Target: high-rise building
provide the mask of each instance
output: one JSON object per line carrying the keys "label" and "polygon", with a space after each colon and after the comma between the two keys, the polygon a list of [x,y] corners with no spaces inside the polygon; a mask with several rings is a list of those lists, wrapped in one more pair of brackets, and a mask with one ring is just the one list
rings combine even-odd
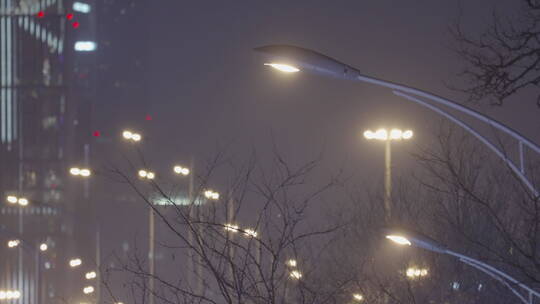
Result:
{"label": "high-rise building", "polygon": [[[84,275],[71,270],[68,263],[71,256],[79,256],[84,252],[86,261],[95,260],[94,246],[77,243],[78,227],[73,223],[78,223],[78,214],[91,208],[88,195],[88,182],[77,180],[69,175],[69,168],[74,165],[89,166],[91,133],[90,116],[95,94],[96,75],[94,71],[96,56],[95,1],[35,0],[0,0],[0,195],[0,290],[16,290],[20,292],[21,302],[27,304],[59,303],[63,300],[79,300],[85,297],[76,278],[84,279]],[[20,241],[18,246],[9,249],[6,242],[16,239]],[[13,198],[25,198],[29,203],[24,207]]]}

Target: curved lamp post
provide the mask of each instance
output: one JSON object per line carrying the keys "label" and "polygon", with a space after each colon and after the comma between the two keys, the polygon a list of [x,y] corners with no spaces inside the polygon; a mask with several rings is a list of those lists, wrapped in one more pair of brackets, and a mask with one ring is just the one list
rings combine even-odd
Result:
{"label": "curved lamp post", "polygon": [[[456,257],[462,262],[471,266],[485,273],[500,282],[508,288],[520,299],[522,303],[533,304],[534,299],[540,299],[540,293],[525,285],[509,275],[489,265],[476,259],[457,253],[449,249],[430,238],[417,232],[400,229],[384,229],[385,237],[390,240],[402,246],[414,246],[438,253],[450,255]],[[525,296],[515,288],[520,288],[525,291],[526,295]]]}
{"label": "curved lamp post", "polygon": [[[327,76],[343,79],[364,82],[374,84],[391,89],[394,94],[424,106],[440,114],[465,129],[481,141],[509,166],[536,198],[540,193],[525,173],[524,146],[540,155],[540,146],[531,141],[509,127],[476,111],[455,102],[425,91],[404,85],[364,75],[358,69],[312,50],[289,45],[269,45],[256,48],[254,49],[265,57],[265,65],[284,72],[292,73],[304,70]],[[495,146],[492,142],[461,120],[439,107],[446,106],[478,120],[509,135],[517,141],[519,150],[519,165],[509,159],[503,151]],[[428,100],[438,105],[424,101]]]}

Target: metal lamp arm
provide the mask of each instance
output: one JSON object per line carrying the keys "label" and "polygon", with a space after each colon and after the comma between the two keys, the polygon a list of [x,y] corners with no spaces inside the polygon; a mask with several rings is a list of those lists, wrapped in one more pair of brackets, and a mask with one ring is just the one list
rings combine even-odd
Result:
{"label": "metal lamp arm", "polygon": [[[452,256],[457,257],[461,261],[487,274],[493,278],[499,281],[509,288],[511,291],[523,301],[523,303],[532,304],[533,297],[540,299],[540,293],[525,285],[514,278],[503,272],[485,263],[470,257],[454,252],[450,250],[446,250],[445,253]],[[528,296],[528,300],[520,293],[513,288],[510,283],[514,285],[523,288],[527,292]]]}

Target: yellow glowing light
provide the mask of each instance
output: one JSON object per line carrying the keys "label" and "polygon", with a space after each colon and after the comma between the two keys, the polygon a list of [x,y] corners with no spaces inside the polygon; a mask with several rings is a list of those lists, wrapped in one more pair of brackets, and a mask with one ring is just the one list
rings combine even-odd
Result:
{"label": "yellow glowing light", "polygon": [[255,230],[249,229],[245,229],[244,232],[245,235],[249,237],[257,237],[257,232]]}
{"label": "yellow glowing light", "polygon": [[9,248],[13,248],[18,246],[20,243],[20,241],[18,240],[9,240],[7,245],[8,245]]}
{"label": "yellow glowing light", "polygon": [[236,225],[227,223],[227,224],[224,225],[224,229],[227,231],[234,232],[234,233],[238,232],[239,227]]}
{"label": "yellow glowing light", "polygon": [[27,206],[29,202],[26,198],[19,198],[18,200],[18,204],[22,206]]}
{"label": "yellow glowing light", "polygon": [[126,139],[132,139],[133,133],[129,131],[123,131],[122,136]]}
{"label": "yellow glowing light", "polygon": [[8,203],[12,204],[16,204],[18,200],[19,199],[15,196],[10,196],[12,195],[8,196],[7,195],[7,199],[6,197]]}
{"label": "yellow glowing light", "polygon": [[189,175],[190,171],[188,168],[185,168],[181,166],[175,166],[173,169],[175,173],[180,174],[185,176]]}
{"label": "yellow glowing light", "polygon": [[363,133],[363,134],[366,139],[370,140],[375,138],[375,134],[370,130],[368,130]]}
{"label": "yellow glowing light", "polygon": [[141,140],[141,138],[142,138],[140,134],[136,133],[132,134],[131,138],[132,140],[137,142]]}
{"label": "yellow glowing light", "polygon": [[398,140],[402,139],[402,134],[403,132],[399,129],[392,129],[390,132],[390,139],[394,140]]}
{"label": "yellow glowing light", "polygon": [[139,170],[138,174],[139,176],[139,177],[143,178],[147,177],[148,173],[147,171],[143,170]]}
{"label": "yellow glowing light", "polygon": [[91,171],[88,169],[81,169],[80,171],[80,175],[84,177],[87,177],[91,175]]}
{"label": "yellow glowing light", "polygon": [[353,299],[357,301],[361,301],[365,298],[361,295],[362,294],[357,293],[353,294]]}
{"label": "yellow glowing light", "polygon": [[300,69],[294,66],[286,64],[280,63],[266,63],[263,65],[268,66],[269,66],[282,72],[288,73],[292,73],[299,72],[300,70]]}
{"label": "yellow glowing light", "polygon": [[97,273],[94,271],[90,271],[92,272],[88,272],[85,274],[85,278],[89,280],[94,279],[97,277]]}
{"label": "yellow glowing light", "polygon": [[394,242],[401,245],[411,245],[411,242],[405,237],[397,235],[387,235],[386,238],[389,239]]}
{"label": "yellow glowing light", "polygon": [[77,259],[73,259],[69,261],[70,268],[71,267],[77,267],[81,265],[82,264],[82,260],[79,258],[75,258]]}
{"label": "yellow glowing light", "polygon": [[402,137],[402,138],[407,140],[408,139],[409,139],[413,137],[413,131],[411,130],[407,130],[403,132]]}
{"label": "yellow glowing light", "polygon": [[302,277],[302,273],[297,270],[294,270],[290,272],[290,277],[297,280],[301,278]]}
{"label": "yellow glowing light", "polygon": [[294,259],[290,259],[285,263],[289,266],[292,267],[296,267],[297,265],[297,261]]}
{"label": "yellow glowing light", "polygon": [[155,174],[152,172],[148,172],[146,176],[147,179],[153,179],[155,178]]}
{"label": "yellow glowing light", "polygon": [[79,171],[82,171],[78,168],[74,167],[72,168],[70,168],[70,174],[74,175],[78,175],[82,172]]}
{"label": "yellow glowing light", "polygon": [[94,287],[92,286],[87,286],[86,288],[85,286],[83,290],[84,294],[89,294],[94,292]]}

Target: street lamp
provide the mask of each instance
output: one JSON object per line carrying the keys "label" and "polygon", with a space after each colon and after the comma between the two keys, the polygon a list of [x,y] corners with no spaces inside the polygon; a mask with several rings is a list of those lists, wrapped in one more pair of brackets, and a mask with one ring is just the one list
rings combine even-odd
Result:
{"label": "street lamp", "polygon": [[219,193],[216,192],[212,190],[206,190],[204,193],[205,197],[208,199],[214,200],[218,200],[220,196]]}
{"label": "street lamp", "polygon": [[69,266],[73,268],[76,267],[80,266],[82,264],[82,260],[79,258],[74,258],[76,259],[71,259],[69,262]]}
{"label": "street lamp", "polygon": [[10,195],[6,197],[6,201],[10,204],[14,205],[17,204],[23,207],[27,206],[29,203],[28,199],[24,197],[19,197],[11,195]]}
{"label": "street lamp", "polygon": [[424,277],[428,275],[428,270],[424,268],[419,268],[411,267],[406,270],[406,276],[410,279],[416,279],[422,277]]}
{"label": "street lamp", "polygon": [[21,241],[16,239],[14,240],[9,240],[7,244],[8,248],[14,248],[19,246],[20,242]]}
{"label": "street lamp", "polygon": [[298,280],[302,278],[302,273],[300,271],[296,270],[292,270],[290,273],[290,277],[293,279]]}
{"label": "street lamp", "polygon": [[364,298],[362,294],[356,293],[354,294],[353,295],[353,300],[357,301],[358,302],[363,301]]}
{"label": "street lamp", "polygon": [[94,271],[90,271],[92,272],[88,272],[85,274],[85,278],[88,280],[95,279],[97,277],[97,273]]}
{"label": "street lamp", "polygon": [[39,246],[39,250],[43,252],[48,250],[48,245],[45,243],[41,243]]}
{"label": "street lamp", "polygon": [[85,177],[89,177],[91,174],[91,170],[87,168],[85,168],[72,167],[69,171],[71,175]]}
{"label": "street lamp", "polygon": [[[534,298],[540,299],[540,293],[527,286],[505,273],[485,263],[473,258],[455,252],[449,249],[430,238],[417,232],[403,229],[384,229],[386,236],[386,238],[400,245],[414,246],[438,253],[445,254],[456,257],[462,262],[479,270],[485,273],[491,277],[499,281],[508,288],[525,304],[533,304]],[[521,287],[526,293],[528,297],[525,297],[513,287]],[[421,269],[419,275],[423,274]],[[427,269],[424,274],[427,275]]]}
{"label": "street lamp", "polygon": [[142,138],[142,136],[138,133],[127,130],[126,130],[122,132],[122,137],[126,140],[134,142],[139,142]]}
{"label": "street lamp", "polygon": [[[500,158],[520,179],[524,184],[536,197],[540,195],[538,190],[525,174],[525,147],[540,155],[540,146],[503,124],[476,111],[450,100],[425,91],[401,84],[376,78],[362,74],[358,69],[315,51],[290,45],[268,45],[254,49],[265,58],[265,65],[278,69],[276,63],[294,67],[299,71],[307,71],[326,76],[378,85],[390,89],[396,95],[419,104],[445,117],[466,130],[482,142]],[[519,157],[519,164],[511,160],[503,150],[499,149],[487,138],[479,133],[466,123],[443,109],[442,106],[450,108],[499,130],[515,139],[518,143]],[[284,71],[288,69],[279,69]]]}
{"label": "street lamp", "polygon": [[188,168],[177,165],[175,167],[174,165],[173,171],[177,174],[185,176],[189,175],[190,171]]}
{"label": "street lamp", "polygon": [[390,130],[384,129],[379,129],[375,131],[369,130],[364,131],[364,137],[369,140],[377,140],[385,142],[385,176],[384,181],[385,191],[384,200],[385,216],[388,221],[391,215],[391,142],[393,141],[410,140],[413,136],[413,130],[403,130],[394,128]]}
{"label": "street lamp", "polygon": [[90,294],[94,292],[94,287],[92,286],[87,286],[83,288],[83,293],[86,294]]}
{"label": "street lamp", "polygon": [[147,179],[151,180],[155,178],[155,173],[150,171],[144,170],[139,170],[138,172],[138,176],[142,179]]}
{"label": "street lamp", "polygon": [[224,225],[224,229],[227,231],[234,233],[238,232],[239,230],[239,226],[232,224],[228,223]]}
{"label": "street lamp", "polygon": [[20,298],[21,296],[21,295],[20,291],[16,290],[0,290],[0,300],[16,300]]}

